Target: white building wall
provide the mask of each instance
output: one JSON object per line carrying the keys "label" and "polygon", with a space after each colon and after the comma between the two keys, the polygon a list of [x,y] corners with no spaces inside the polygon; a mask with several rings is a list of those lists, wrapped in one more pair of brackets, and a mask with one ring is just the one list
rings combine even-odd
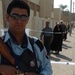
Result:
{"label": "white building wall", "polygon": [[34,17],[34,26],[35,24],[34,28],[35,26],[34,31],[34,36],[40,39],[40,36],[42,28],[42,18],[36,17]]}
{"label": "white building wall", "polygon": [[33,25],[33,21],[32,20],[34,16],[33,13],[34,15],[34,11],[32,10],[30,10],[30,16],[29,21],[27,25],[28,26],[26,27],[31,29]]}
{"label": "white building wall", "polygon": [[[40,38],[40,32],[42,28],[42,19],[37,16],[39,16],[39,12],[36,12],[36,17],[34,17],[34,11],[32,10],[30,10],[30,17],[29,21],[27,25],[27,28],[31,29],[30,30],[30,31],[29,35],[34,36],[38,38]],[[39,31],[39,32],[38,33],[38,31]]]}

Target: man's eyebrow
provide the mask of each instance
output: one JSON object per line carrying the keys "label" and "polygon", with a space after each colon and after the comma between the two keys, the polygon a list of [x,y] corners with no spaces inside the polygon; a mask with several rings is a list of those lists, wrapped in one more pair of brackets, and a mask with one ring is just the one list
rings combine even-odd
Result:
{"label": "man's eyebrow", "polygon": [[[14,13],[10,14],[13,15],[18,15],[20,14]],[[29,16],[26,14],[21,14],[23,15],[19,15],[22,16]]]}
{"label": "man's eyebrow", "polygon": [[18,15],[20,14],[14,13],[10,14],[13,15]]}

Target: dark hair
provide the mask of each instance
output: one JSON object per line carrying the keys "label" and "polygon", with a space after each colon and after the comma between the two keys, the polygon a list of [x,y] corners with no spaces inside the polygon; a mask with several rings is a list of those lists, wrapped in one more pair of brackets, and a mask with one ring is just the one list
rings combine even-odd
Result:
{"label": "dark hair", "polygon": [[27,9],[28,13],[28,16],[30,16],[30,6],[29,8],[28,4],[21,0],[14,0],[8,5],[7,12],[9,14],[10,14],[12,9],[18,7],[16,8]]}

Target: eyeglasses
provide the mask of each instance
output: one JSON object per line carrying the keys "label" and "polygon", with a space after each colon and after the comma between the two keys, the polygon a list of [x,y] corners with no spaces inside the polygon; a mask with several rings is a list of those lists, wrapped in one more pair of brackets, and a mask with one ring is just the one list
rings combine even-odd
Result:
{"label": "eyeglasses", "polygon": [[25,21],[23,20],[27,20],[29,17],[26,15],[21,15],[14,13],[9,15],[11,16],[10,17],[15,20],[20,20],[18,19]]}

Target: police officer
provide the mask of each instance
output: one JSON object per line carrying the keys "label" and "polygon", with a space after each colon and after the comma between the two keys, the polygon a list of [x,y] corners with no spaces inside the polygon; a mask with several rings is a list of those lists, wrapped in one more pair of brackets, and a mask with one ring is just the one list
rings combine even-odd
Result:
{"label": "police officer", "polygon": [[46,54],[46,50],[45,48],[40,41],[36,38],[31,38],[26,35],[25,30],[27,24],[29,20],[30,13],[30,9],[28,5],[25,2],[21,0],[22,1],[18,0],[13,0],[8,6],[7,11],[6,18],[9,24],[9,28],[7,33],[6,34],[3,39],[4,41],[4,42],[10,50],[11,51],[9,51],[12,56],[13,56],[15,64],[14,62],[14,64],[10,64],[12,63],[6,59],[2,54],[1,57],[1,62],[0,69],[0,73],[4,75],[14,75],[16,72],[17,74],[20,73],[28,75],[52,75],[52,69],[50,61],[47,59]]}

